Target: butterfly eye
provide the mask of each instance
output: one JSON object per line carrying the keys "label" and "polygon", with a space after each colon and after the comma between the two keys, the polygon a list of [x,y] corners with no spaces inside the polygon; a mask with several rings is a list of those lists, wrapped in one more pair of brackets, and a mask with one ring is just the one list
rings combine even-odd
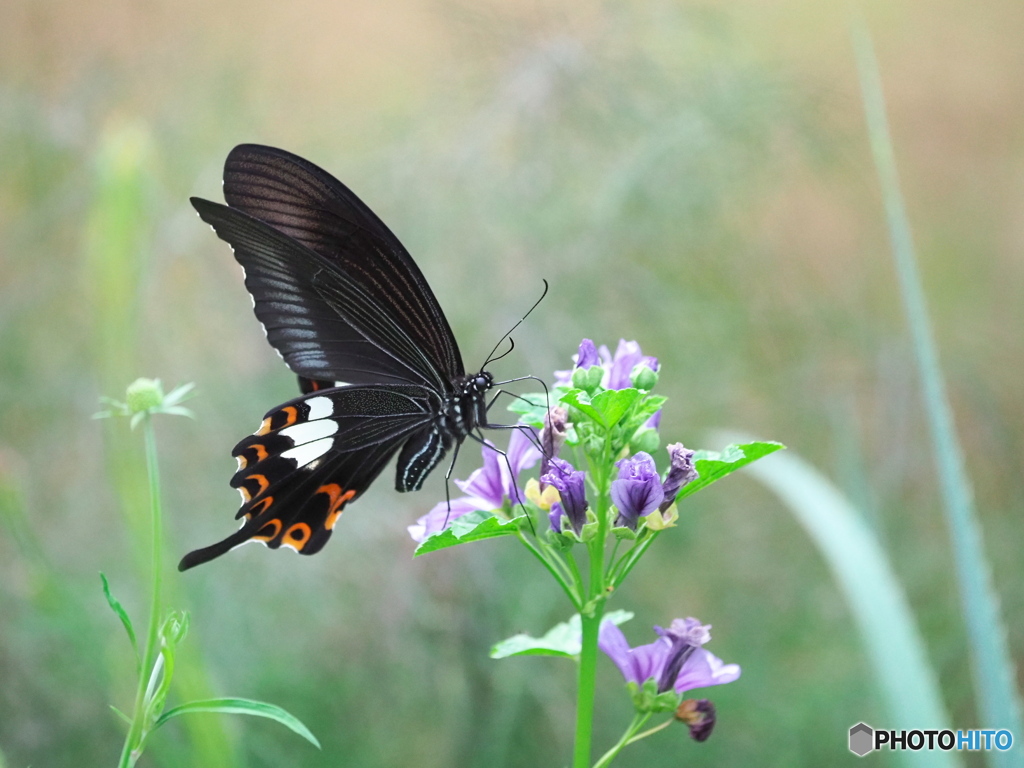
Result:
{"label": "butterfly eye", "polygon": [[490,378],[483,375],[477,375],[474,380],[474,384],[475,388],[479,391],[485,391],[490,387],[491,383]]}

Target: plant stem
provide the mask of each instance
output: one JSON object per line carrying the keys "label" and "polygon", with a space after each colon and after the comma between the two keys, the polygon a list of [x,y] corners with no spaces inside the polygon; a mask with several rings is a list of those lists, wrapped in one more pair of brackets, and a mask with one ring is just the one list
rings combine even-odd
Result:
{"label": "plant stem", "polygon": [[160,496],[160,485],[155,436],[150,413],[142,419],[151,507],[152,535],[152,586],[149,625],[141,663],[139,679],[131,726],[127,735],[119,761],[119,768],[131,768],[141,755],[141,745],[145,738],[147,694],[150,672],[153,668],[158,648],[158,639],[162,606],[160,598],[161,584],[162,518]]}
{"label": "plant stem", "polygon": [[591,616],[581,614],[582,644],[579,663],[578,684],[577,719],[575,737],[573,768],[587,768],[590,764],[593,713],[594,707],[598,633],[602,617],[602,603],[598,603]]}
{"label": "plant stem", "polygon": [[546,557],[521,531],[518,538],[524,545],[552,575],[563,589],[569,599],[577,610],[581,609],[584,602],[582,594],[577,595],[576,592],[553,562]]}
{"label": "plant stem", "polygon": [[588,543],[590,587],[583,606],[591,610],[581,613],[582,640],[578,676],[577,720],[576,725],[573,768],[589,768],[590,762],[599,631],[604,609],[604,600],[600,599],[604,592],[604,550],[607,533],[607,519],[609,507],[609,482],[604,473],[595,474],[597,491],[597,511],[598,529],[597,536]]}
{"label": "plant stem", "polygon": [[615,569],[619,572],[613,574],[609,581],[613,587],[617,587],[624,581],[626,577],[643,555],[657,536],[660,531],[650,531],[644,541],[635,546],[624,556],[619,568]]}
{"label": "plant stem", "polygon": [[[639,728],[643,726],[651,716],[651,713],[644,714],[636,713],[628,728],[618,742],[610,749],[594,764],[594,768],[604,768],[609,765],[621,750],[626,746],[641,737],[634,737]],[[648,732],[649,734],[665,726],[660,726]]]}

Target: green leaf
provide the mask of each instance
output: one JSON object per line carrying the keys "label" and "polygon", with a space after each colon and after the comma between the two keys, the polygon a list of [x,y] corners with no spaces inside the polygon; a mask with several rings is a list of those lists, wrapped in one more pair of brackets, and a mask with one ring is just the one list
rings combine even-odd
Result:
{"label": "green leaf", "polygon": [[513,399],[507,407],[509,411],[520,416],[519,421],[542,429],[547,409],[547,402],[558,403],[560,396],[558,387],[551,392],[550,398],[543,392],[525,394]]}
{"label": "green leaf", "polygon": [[694,464],[699,477],[681,489],[677,497],[677,501],[693,494],[723,477],[745,466],[758,459],[785,448],[783,444],[772,441],[754,441],[745,443],[728,445],[721,453],[710,451],[696,451],[694,458]]}
{"label": "green leaf", "polygon": [[668,398],[658,395],[647,395],[636,407],[631,415],[631,420],[639,425],[645,422],[659,410],[663,407]]}
{"label": "green leaf", "polygon": [[137,660],[138,660],[138,650],[136,637],[131,620],[127,613],[121,604],[111,593],[108,581],[104,573],[100,572],[103,589],[108,604],[121,621],[127,633],[131,643]]}
{"label": "green leaf", "polygon": [[175,406],[182,402],[195,396],[193,391],[195,387],[195,383],[187,383],[177,387],[169,393],[163,399],[163,407],[167,408]]}
{"label": "green leaf", "polygon": [[519,529],[519,523],[525,519],[525,514],[509,520],[497,515],[492,511],[477,510],[461,516],[452,521],[448,528],[427,538],[415,549],[414,556],[420,555],[465,543],[516,534]]}
{"label": "green leaf", "polygon": [[[517,634],[493,646],[490,653],[491,658],[498,659],[519,656],[537,655],[570,658],[577,656],[581,648],[581,629],[580,618],[577,613],[569,621],[558,624],[539,639],[526,634]],[[603,620],[619,625],[633,618],[634,614],[627,611],[620,610],[607,613]]]}
{"label": "green leaf", "polygon": [[172,718],[184,714],[202,712],[208,712],[228,714],[243,714],[268,718],[280,723],[307,740],[319,749],[321,745],[316,738],[302,722],[285,710],[269,703],[240,698],[221,698],[192,702],[176,707],[164,713],[154,724],[153,730],[155,730]]}
{"label": "green leaf", "polygon": [[564,403],[580,411],[598,423],[602,423],[600,412],[593,407],[590,396],[583,389],[572,389],[567,392],[560,398],[560,402]]}
{"label": "green leaf", "polygon": [[591,401],[593,406],[601,415],[601,419],[607,428],[611,429],[626,415],[642,396],[640,390],[633,388],[627,388],[620,390],[607,390],[596,395]]}
{"label": "green leaf", "polygon": [[132,719],[125,713],[116,707],[112,705],[108,705],[111,710],[115,713],[123,720],[130,725],[132,724]]}

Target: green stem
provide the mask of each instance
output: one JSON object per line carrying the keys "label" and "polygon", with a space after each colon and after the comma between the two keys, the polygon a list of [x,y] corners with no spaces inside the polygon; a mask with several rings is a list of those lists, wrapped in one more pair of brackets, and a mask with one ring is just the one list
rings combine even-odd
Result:
{"label": "green stem", "polygon": [[581,614],[582,644],[579,662],[577,716],[574,751],[573,768],[588,768],[590,762],[595,689],[596,667],[598,648],[597,641],[602,615],[603,603],[598,603],[591,616]]}
{"label": "green stem", "polygon": [[146,735],[146,710],[148,702],[149,674],[153,667],[158,649],[161,607],[160,593],[161,589],[162,514],[160,498],[160,486],[155,435],[152,424],[151,416],[147,413],[142,422],[144,438],[151,507],[152,533],[152,587],[149,623],[142,661],[131,727],[125,741],[119,761],[119,768],[131,768],[141,755],[141,747]]}
{"label": "green stem", "polygon": [[639,741],[667,728],[675,722],[675,718],[670,718],[664,722],[632,737],[627,740],[625,746]]}
{"label": "green stem", "polygon": [[[575,583],[578,594],[584,594],[585,589],[582,576],[572,550],[568,550],[567,553],[566,561]],[[577,606],[578,611],[581,606]]]}
{"label": "green stem", "polygon": [[[643,714],[637,713],[623,735],[617,743],[610,749],[594,764],[594,768],[604,768],[612,763],[612,761],[624,747],[636,740],[634,735],[646,722],[651,717],[650,713]],[[647,733],[658,730],[665,726],[660,726]]]}
{"label": "green stem", "polygon": [[622,565],[610,580],[611,586],[618,587],[650,546],[659,533],[658,531],[651,531],[646,539],[635,546],[624,556]]}
{"label": "green stem", "polygon": [[552,575],[562,588],[577,611],[581,610],[584,602],[582,594],[578,594],[572,585],[570,585],[563,575],[551,560],[550,560],[520,531],[519,538],[524,545]]}
{"label": "green stem", "polygon": [[598,637],[605,604],[601,598],[604,593],[604,552],[609,504],[608,484],[606,476],[602,473],[595,478],[598,491],[596,515],[598,522],[597,536],[588,543],[590,587],[583,606],[591,610],[581,613],[582,641],[578,677],[577,717],[575,737],[573,768],[588,768],[590,763],[595,693],[596,666],[598,650]]}

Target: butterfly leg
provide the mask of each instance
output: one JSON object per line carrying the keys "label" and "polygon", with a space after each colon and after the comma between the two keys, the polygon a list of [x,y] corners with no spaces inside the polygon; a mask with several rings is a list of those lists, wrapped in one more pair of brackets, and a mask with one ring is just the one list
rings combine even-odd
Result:
{"label": "butterfly leg", "polygon": [[442,530],[446,527],[449,521],[451,512],[450,485],[450,481],[462,443],[461,440],[455,443],[452,460],[448,469],[445,474],[445,487],[447,510],[446,518],[442,526]]}
{"label": "butterfly leg", "polygon": [[[487,441],[482,435],[482,431],[478,428],[476,432],[480,434],[469,433],[469,436],[486,447],[494,451],[502,457],[509,473],[509,477],[515,479],[515,474],[510,463],[507,452],[500,449]],[[533,535],[537,535],[532,518],[525,506],[523,500],[520,496],[518,486],[514,481],[511,485],[516,498],[512,500],[514,504],[518,504],[523,510],[530,524]],[[527,430],[531,435],[533,430],[525,425],[486,425],[490,428],[501,428],[514,429],[521,428]]]}

